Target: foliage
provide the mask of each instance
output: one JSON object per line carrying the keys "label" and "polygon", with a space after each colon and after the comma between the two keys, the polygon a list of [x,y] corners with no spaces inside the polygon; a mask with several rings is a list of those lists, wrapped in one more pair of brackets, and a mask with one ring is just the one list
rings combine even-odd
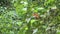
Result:
{"label": "foliage", "polygon": [[[60,0],[0,0],[0,34],[60,34]],[[6,3],[6,1],[7,1],[7,2]]]}

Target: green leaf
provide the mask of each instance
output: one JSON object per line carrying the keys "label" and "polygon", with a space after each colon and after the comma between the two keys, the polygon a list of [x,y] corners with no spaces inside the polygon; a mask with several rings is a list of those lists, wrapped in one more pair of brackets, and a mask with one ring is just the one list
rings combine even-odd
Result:
{"label": "green leaf", "polygon": [[32,19],[31,22],[31,24],[35,22],[37,20]]}

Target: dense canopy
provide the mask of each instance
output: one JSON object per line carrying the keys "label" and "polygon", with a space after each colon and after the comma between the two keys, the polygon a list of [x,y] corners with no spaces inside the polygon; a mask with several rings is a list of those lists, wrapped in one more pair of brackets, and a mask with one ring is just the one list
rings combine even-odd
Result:
{"label": "dense canopy", "polygon": [[60,34],[60,0],[0,0],[0,34]]}

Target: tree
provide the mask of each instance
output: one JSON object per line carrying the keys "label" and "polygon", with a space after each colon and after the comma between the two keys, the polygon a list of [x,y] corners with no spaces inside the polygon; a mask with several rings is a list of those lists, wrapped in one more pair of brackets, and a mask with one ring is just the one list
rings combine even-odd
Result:
{"label": "tree", "polygon": [[[59,9],[60,5],[59,3],[60,1],[60,0],[45,0],[47,1],[43,0],[0,0],[0,34],[60,34],[60,7]],[[39,18],[36,18],[37,17]]]}

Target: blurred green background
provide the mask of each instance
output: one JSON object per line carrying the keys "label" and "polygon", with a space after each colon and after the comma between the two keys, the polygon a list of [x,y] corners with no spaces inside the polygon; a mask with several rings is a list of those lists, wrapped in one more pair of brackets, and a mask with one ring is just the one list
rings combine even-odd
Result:
{"label": "blurred green background", "polygon": [[60,34],[60,0],[0,0],[0,34]]}

